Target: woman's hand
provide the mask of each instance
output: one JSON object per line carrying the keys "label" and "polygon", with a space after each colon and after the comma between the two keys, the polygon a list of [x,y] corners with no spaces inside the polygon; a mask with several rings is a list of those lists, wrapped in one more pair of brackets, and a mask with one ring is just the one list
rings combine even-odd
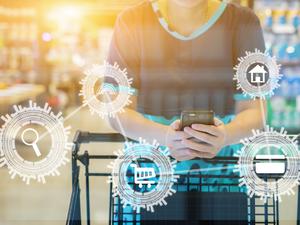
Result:
{"label": "woman's hand", "polygon": [[226,144],[226,131],[225,126],[223,122],[216,118],[215,119],[215,125],[194,124],[190,127],[185,127],[184,132],[188,135],[192,137],[197,140],[186,139],[182,139],[182,143],[186,148],[193,149],[193,154],[197,153],[195,157],[204,158],[211,158],[215,157],[218,153]]}
{"label": "woman's hand", "polygon": [[197,157],[197,152],[193,150],[188,148],[183,144],[183,140],[187,139],[192,137],[186,133],[182,131],[179,131],[180,127],[180,122],[181,121],[177,120],[171,124],[167,132],[166,139],[166,146],[169,148],[171,156],[175,158],[176,160],[181,161],[189,160],[194,158]]}

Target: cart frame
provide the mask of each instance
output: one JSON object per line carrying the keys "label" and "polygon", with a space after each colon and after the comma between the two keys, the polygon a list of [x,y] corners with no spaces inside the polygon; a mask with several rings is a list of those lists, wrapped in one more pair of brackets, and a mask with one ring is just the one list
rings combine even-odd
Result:
{"label": "cart frame", "polygon": [[[81,190],[79,183],[80,168],[83,166],[85,175],[85,186],[86,190],[85,194],[86,200],[86,224],[91,225],[90,193],[90,182],[89,178],[92,176],[103,177],[107,177],[111,174],[102,172],[98,173],[89,171],[90,160],[98,159],[102,160],[113,159],[117,156],[107,155],[91,155],[85,150],[83,154],[79,154],[82,144],[92,143],[99,142],[124,142],[125,138],[121,134],[111,133],[91,133],[87,132],[77,131],[74,138],[73,143],[74,143],[72,151],[72,192],[67,216],[66,225],[82,225],[80,196]],[[279,211],[278,202],[272,199],[272,204],[271,209],[269,204],[261,205],[259,206],[263,208],[264,213],[256,213],[255,197],[249,199],[251,207],[255,207],[249,211],[254,212],[254,213],[251,217],[249,224],[261,224],[270,225],[268,224],[279,225]],[[108,224],[110,225],[116,222],[112,223],[113,215],[114,199],[110,193],[109,200],[109,219]],[[222,161],[230,160],[236,163],[238,159],[235,157],[215,157]],[[264,216],[264,221],[256,222],[256,215]],[[272,221],[269,220],[269,216],[274,216]],[[112,192],[112,184],[110,184],[110,192]],[[213,162],[214,158],[210,160],[206,160]]]}

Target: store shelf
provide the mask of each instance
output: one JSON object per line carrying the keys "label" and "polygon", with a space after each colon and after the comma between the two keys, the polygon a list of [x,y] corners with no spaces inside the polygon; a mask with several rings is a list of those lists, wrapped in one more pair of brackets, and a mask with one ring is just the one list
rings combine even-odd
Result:
{"label": "store shelf", "polygon": [[30,99],[34,99],[40,95],[45,92],[45,87],[41,85],[23,84],[20,84],[9,87],[10,88],[0,90],[0,106],[10,106]]}
{"label": "store shelf", "polygon": [[278,64],[282,65],[280,66],[289,67],[296,67],[300,66],[300,60],[298,61],[280,61],[279,59]]}
{"label": "store shelf", "polygon": [[280,82],[280,87],[275,92],[275,96],[268,101],[268,124],[280,130],[282,126],[287,130],[289,134],[300,134],[300,103],[299,99],[300,93],[300,37],[299,33],[300,27],[300,7],[299,2],[295,1],[281,0],[255,0],[255,10],[261,20],[261,23],[263,27],[266,45],[270,54],[276,57],[278,63],[282,66],[280,72],[284,75]]}

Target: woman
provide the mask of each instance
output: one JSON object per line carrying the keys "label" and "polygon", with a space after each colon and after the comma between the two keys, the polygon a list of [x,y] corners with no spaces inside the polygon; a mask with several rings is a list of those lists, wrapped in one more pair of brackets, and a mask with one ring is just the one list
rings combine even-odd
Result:
{"label": "woman", "polygon": [[[109,54],[108,61],[112,63],[117,62],[121,68],[127,68],[129,76],[134,78],[133,86],[136,90],[132,105],[126,109],[124,113],[118,115],[119,121],[112,119],[111,123],[114,128],[128,137],[135,139],[141,137],[150,141],[156,139],[161,144],[169,147],[173,157],[181,161],[197,158],[211,158],[217,155],[232,155],[232,151],[227,146],[237,143],[241,139],[250,135],[252,129],[260,129],[263,125],[263,112],[258,101],[242,98],[242,94],[237,93],[233,79],[233,68],[238,62],[238,57],[244,56],[246,51],[253,51],[257,48],[264,51],[264,43],[259,21],[251,10],[236,5],[215,0],[160,0],[156,1],[144,1],[138,5],[124,11],[117,20]],[[180,132],[178,117],[182,110],[191,109],[213,110],[221,120],[216,118],[214,127],[196,123]],[[190,137],[198,139],[198,141],[194,141]]]}

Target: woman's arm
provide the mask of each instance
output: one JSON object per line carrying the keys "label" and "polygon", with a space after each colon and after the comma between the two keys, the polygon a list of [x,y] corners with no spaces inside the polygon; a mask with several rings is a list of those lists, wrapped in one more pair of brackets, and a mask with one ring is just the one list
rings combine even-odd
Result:
{"label": "woman's arm", "polygon": [[178,141],[180,142],[183,138],[187,136],[184,132],[176,131],[169,126],[163,125],[152,121],[147,119],[142,115],[135,110],[136,106],[137,98],[132,96],[132,103],[130,107],[126,108],[124,113],[120,113],[114,118],[110,118],[110,123],[113,129],[117,131],[127,137],[137,140],[141,137],[149,142],[156,140],[162,145],[168,145],[166,146],[174,145],[173,141]]}
{"label": "woman's arm", "polygon": [[251,131],[254,129],[262,129],[266,122],[266,104],[264,100],[249,100],[247,101],[240,101],[236,103],[236,108],[237,114],[234,120],[230,123],[225,126],[226,131],[227,135],[225,144],[228,145],[240,142],[240,140],[251,135]]}
{"label": "woman's arm", "polygon": [[166,140],[166,134],[168,130],[168,126],[162,125],[151,121],[145,118],[139,113],[132,109],[126,108],[124,113],[119,113],[116,118],[110,119],[110,123],[113,128],[117,131],[121,133],[125,136],[135,140],[137,140],[141,137],[151,142],[151,140],[157,140],[160,144],[165,144]]}

